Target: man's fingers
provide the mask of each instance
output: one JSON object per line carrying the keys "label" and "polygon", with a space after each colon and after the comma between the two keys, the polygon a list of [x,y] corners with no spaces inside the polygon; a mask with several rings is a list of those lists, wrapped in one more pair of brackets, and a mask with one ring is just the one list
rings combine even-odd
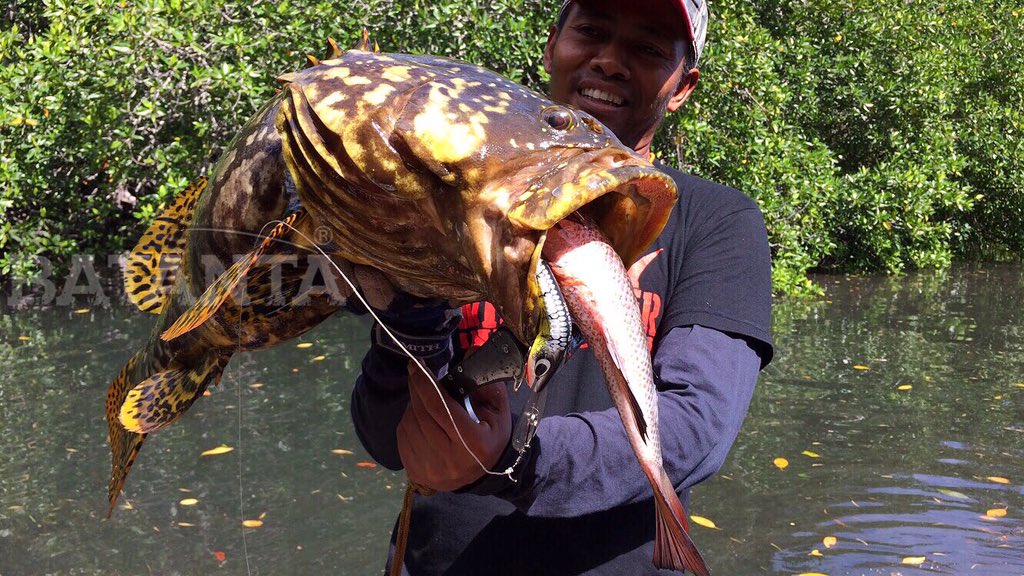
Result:
{"label": "man's fingers", "polygon": [[506,385],[496,383],[474,390],[469,396],[477,415],[482,422],[493,428],[502,423],[502,419],[510,419],[510,410]]}
{"label": "man's fingers", "polygon": [[453,426],[457,426],[464,430],[467,426],[475,424],[462,406],[444,390],[436,387],[427,376],[423,374],[415,364],[410,361],[409,369],[410,404],[419,403],[418,408],[425,409],[425,414],[421,410],[421,415],[428,416],[437,422],[453,440],[457,438]]}
{"label": "man's fingers", "polygon": [[[410,393],[410,400],[407,410],[411,417],[415,418],[420,436],[425,442],[436,445],[454,441],[456,436],[452,430],[451,421],[446,414],[444,405],[434,389],[432,383],[415,368],[414,364],[410,363],[411,370],[409,379]],[[414,377],[418,373],[420,378]]]}

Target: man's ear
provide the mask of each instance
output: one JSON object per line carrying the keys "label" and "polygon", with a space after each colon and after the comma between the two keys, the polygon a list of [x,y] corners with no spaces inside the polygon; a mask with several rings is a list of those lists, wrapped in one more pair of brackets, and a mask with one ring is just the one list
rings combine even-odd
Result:
{"label": "man's ear", "polygon": [[673,112],[679,108],[689,97],[697,85],[699,74],[698,70],[694,67],[681,78],[674,94],[669,101],[667,107],[668,112]]}
{"label": "man's ear", "polygon": [[543,52],[543,64],[546,72],[551,73],[551,63],[553,56],[554,45],[558,35],[558,27],[553,25],[549,29],[549,33],[546,45]]}

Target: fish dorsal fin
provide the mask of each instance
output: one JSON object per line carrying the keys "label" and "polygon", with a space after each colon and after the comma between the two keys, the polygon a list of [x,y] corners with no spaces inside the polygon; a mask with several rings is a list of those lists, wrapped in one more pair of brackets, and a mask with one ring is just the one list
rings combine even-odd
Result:
{"label": "fish dorsal fin", "polygon": [[179,317],[172,326],[161,334],[161,339],[167,341],[172,340],[190,331],[206,322],[235,291],[250,269],[274,242],[284,238],[299,222],[307,214],[304,208],[288,216],[274,227],[257,248],[252,251],[244,258],[238,261],[213,282],[193,306]]}
{"label": "fish dorsal fin", "polygon": [[[353,46],[353,49],[362,51],[380,53],[380,48],[376,41],[371,41],[369,30],[363,27],[360,40]],[[332,42],[330,38],[328,42]],[[336,48],[335,44],[332,48]]]}
{"label": "fish dorsal fin", "polygon": [[327,60],[338,58],[342,56],[343,52],[340,48],[336,41],[333,38],[329,37],[327,39],[327,53],[324,59]]}
{"label": "fish dorsal fin", "polygon": [[210,384],[218,385],[229,356],[212,353],[202,357],[197,365],[187,366],[175,363],[168,369],[154,374],[130,390],[121,406],[118,418],[123,427],[130,432],[143,434],[162,429],[179,419],[187,410],[204,392]]}
{"label": "fish dorsal fin", "polygon": [[160,314],[167,303],[184,253],[186,242],[185,234],[192,220],[197,200],[207,185],[207,177],[200,177],[189,185],[154,221],[142,236],[128,257],[124,273],[124,286],[129,299],[142,311]]}

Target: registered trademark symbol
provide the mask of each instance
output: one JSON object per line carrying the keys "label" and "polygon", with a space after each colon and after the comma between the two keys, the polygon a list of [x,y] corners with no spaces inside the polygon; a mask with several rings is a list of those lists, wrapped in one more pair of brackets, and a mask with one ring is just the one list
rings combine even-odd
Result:
{"label": "registered trademark symbol", "polygon": [[330,229],[324,226],[318,226],[314,232],[314,239],[318,245],[322,245],[330,243],[332,239],[333,235]]}

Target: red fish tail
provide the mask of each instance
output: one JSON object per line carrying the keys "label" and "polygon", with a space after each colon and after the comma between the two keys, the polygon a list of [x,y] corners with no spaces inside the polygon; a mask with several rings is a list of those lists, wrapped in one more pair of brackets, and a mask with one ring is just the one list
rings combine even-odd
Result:
{"label": "red fish tail", "polygon": [[710,572],[697,548],[687,533],[686,514],[669,478],[662,469],[659,479],[653,483],[655,487],[656,521],[656,535],[653,562],[659,568],[683,571],[689,570],[698,576],[709,576]]}

